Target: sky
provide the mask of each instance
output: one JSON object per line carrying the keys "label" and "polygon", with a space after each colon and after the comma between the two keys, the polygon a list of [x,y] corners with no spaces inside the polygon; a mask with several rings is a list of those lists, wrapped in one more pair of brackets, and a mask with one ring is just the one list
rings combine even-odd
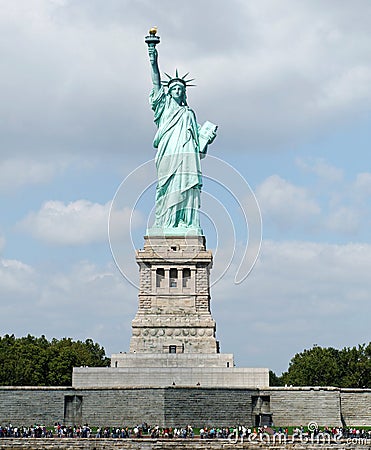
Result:
{"label": "sky", "polygon": [[[218,135],[203,161],[204,185],[202,196],[201,219],[209,248],[213,251],[211,306],[222,353],[234,353],[237,367],[267,367],[280,375],[295,354],[315,345],[341,348],[370,342],[371,286],[371,126],[371,3],[367,0],[300,0],[244,0],[183,2],[139,0],[0,0],[0,213],[0,335],[11,334],[94,340],[105,348],[107,355],[129,350],[131,323],[137,310],[138,269],[134,251],[143,247],[143,236],[153,217],[155,179],[153,138],[156,130],[148,100],[151,84],[150,67],[144,37],[155,24],[162,41],[158,47],[160,71],[190,73],[197,86],[188,88],[187,99],[200,124],[208,120],[218,125]],[[262,222],[262,239],[260,244],[259,210]],[[242,258],[247,248],[249,259]]]}

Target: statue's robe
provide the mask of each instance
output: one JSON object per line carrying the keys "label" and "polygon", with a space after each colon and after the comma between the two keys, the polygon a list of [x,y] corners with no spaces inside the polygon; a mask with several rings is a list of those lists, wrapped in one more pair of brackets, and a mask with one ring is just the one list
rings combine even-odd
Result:
{"label": "statue's robe", "polygon": [[199,147],[199,127],[196,121],[195,113],[187,106],[181,106],[161,87],[158,91],[152,90],[150,96],[150,101],[154,114],[154,120],[158,128],[153,144],[157,151],[155,159],[158,177],[158,183],[156,191],[156,219],[155,226],[163,229],[179,227],[192,228],[199,228],[199,218],[200,196],[202,181]]}

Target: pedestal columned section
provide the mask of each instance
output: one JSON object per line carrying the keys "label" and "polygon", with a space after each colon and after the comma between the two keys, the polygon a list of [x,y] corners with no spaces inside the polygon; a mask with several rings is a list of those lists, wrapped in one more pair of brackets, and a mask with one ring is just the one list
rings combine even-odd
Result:
{"label": "pedestal columned section", "polygon": [[209,278],[212,265],[212,253],[206,249],[205,236],[146,236],[143,250],[136,251],[136,259],[140,270],[139,304],[136,316],[132,322],[132,336],[130,344],[130,353],[187,353],[208,354],[219,353],[219,347],[215,337],[216,327],[210,311],[210,285]]}

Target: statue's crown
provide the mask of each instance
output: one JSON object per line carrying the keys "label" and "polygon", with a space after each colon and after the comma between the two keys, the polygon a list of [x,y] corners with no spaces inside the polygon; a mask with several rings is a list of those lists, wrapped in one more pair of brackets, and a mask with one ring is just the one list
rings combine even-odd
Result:
{"label": "statue's crown", "polygon": [[171,85],[175,83],[179,83],[183,85],[184,87],[188,87],[195,86],[194,84],[188,84],[193,81],[195,80],[193,79],[186,79],[186,78],[189,74],[189,72],[184,75],[183,77],[179,77],[178,71],[176,68],[175,77],[173,77],[166,73],[165,74],[168,78],[168,80],[162,81],[161,82],[165,87],[166,85],[169,89]]}

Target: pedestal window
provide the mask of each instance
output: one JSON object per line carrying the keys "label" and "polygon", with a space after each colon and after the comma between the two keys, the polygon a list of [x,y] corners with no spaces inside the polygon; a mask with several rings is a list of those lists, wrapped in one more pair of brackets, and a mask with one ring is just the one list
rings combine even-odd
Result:
{"label": "pedestal window", "polygon": [[170,288],[176,288],[178,283],[178,273],[177,269],[173,268],[171,269],[170,270],[170,278],[169,283]]}
{"label": "pedestal window", "polygon": [[188,268],[184,268],[183,271],[183,288],[190,288],[191,286],[191,270]]}
{"label": "pedestal window", "polygon": [[158,268],[156,271],[156,287],[160,288],[163,287],[164,287],[165,279],[165,272],[163,268]]}

